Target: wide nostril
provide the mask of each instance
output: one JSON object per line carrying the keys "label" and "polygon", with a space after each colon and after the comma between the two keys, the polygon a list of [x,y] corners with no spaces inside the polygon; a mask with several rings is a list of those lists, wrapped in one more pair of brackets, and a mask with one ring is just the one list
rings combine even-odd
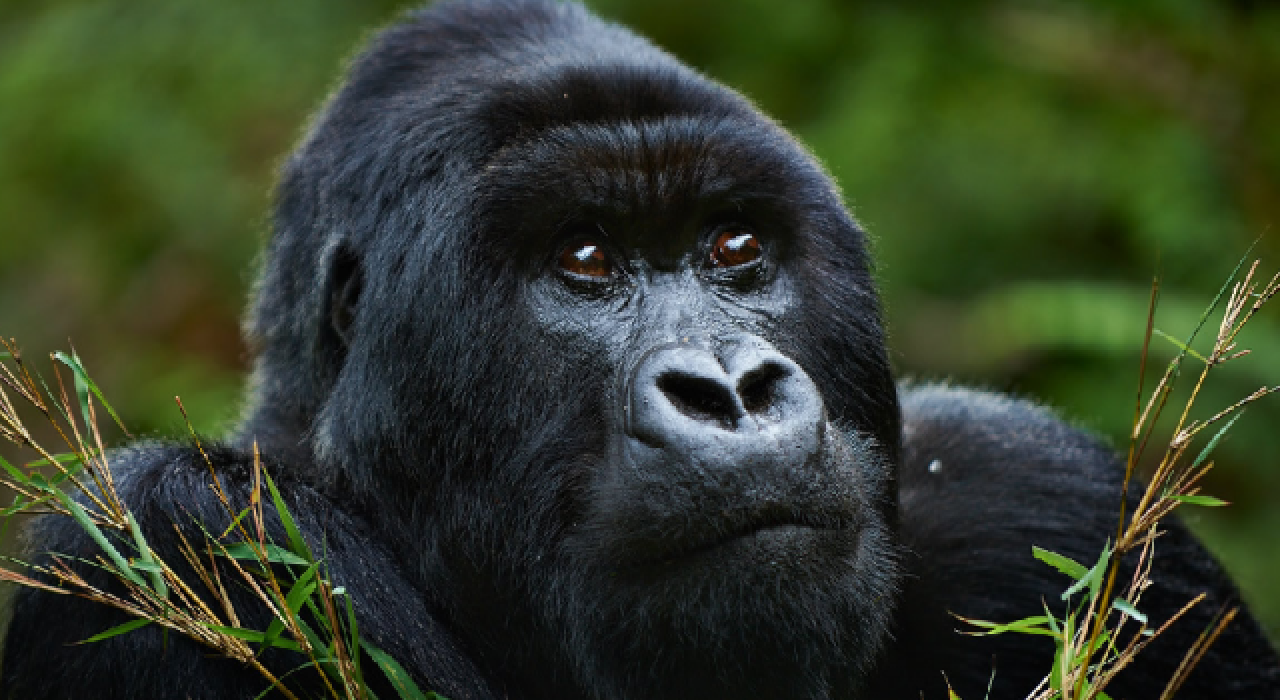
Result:
{"label": "wide nostril", "polygon": [[734,398],[731,387],[725,383],[716,379],[691,375],[679,372],[667,372],[658,377],[656,383],[657,387],[667,399],[679,412],[688,417],[701,422],[714,423],[727,430],[732,430],[742,412]]}
{"label": "wide nostril", "polygon": [[778,398],[777,394],[782,380],[791,374],[789,368],[776,362],[767,362],[761,366],[745,373],[739,381],[737,391],[746,411],[751,414],[765,413],[775,406]]}

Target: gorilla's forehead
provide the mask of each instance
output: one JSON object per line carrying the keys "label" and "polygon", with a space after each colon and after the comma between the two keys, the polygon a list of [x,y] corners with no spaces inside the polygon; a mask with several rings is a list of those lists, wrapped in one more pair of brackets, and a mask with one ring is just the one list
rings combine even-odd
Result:
{"label": "gorilla's forehead", "polygon": [[[481,200],[520,207],[521,212],[562,208],[583,214],[631,217],[684,217],[708,207],[760,206],[793,207],[807,198],[806,185],[826,186],[813,162],[785,136],[776,136],[734,117],[679,116],[656,118],[574,123],[556,126],[501,149],[485,167],[481,179]],[[554,211],[552,215],[561,216],[570,212]]]}

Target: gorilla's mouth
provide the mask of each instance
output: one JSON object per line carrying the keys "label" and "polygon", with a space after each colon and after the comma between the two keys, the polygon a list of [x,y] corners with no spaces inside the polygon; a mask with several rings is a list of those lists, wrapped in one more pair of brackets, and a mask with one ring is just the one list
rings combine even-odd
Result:
{"label": "gorilla's mouth", "polygon": [[644,558],[648,564],[672,565],[683,562],[690,562],[740,549],[784,552],[813,546],[815,537],[847,535],[853,528],[852,519],[821,513],[799,512],[789,507],[771,507],[752,512],[731,514],[727,513],[721,518],[700,528],[690,527],[655,548],[654,556]]}

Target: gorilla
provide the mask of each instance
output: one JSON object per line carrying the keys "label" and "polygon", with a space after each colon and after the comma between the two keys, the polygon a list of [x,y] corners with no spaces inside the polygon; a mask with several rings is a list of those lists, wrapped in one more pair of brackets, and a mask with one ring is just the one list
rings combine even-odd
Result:
{"label": "gorilla", "polygon": [[[282,169],[269,243],[246,326],[255,363],[245,421],[208,452],[227,490],[246,500],[256,443],[304,533],[354,600],[361,635],[396,658],[424,688],[461,699],[905,699],[946,697],[946,682],[971,699],[1025,697],[1051,666],[1053,643],[1041,637],[960,635],[953,614],[1004,621],[1041,613],[1042,600],[1055,605],[1067,579],[1031,557],[1032,544],[1091,562],[1115,527],[1123,469],[1108,448],[1031,403],[962,388],[894,384],[866,241],[830,178],[801,145],[742,97],[695,72],[635,35],[574,5],[542,0],[451,0],[411,14],[375,38]],[[152,627],[89,645],[72,645],[125,620],[119,613],[89,602],[25,589],[17,595],[4,652],[3,687],[8,698],[249,698],[267,687],[257,673]],[[1142,609],[1158,624],[1200,591],[1209,596],[1109,687],[1112,698],[1156,698],[1212,615],[1239,597],[1219,565],[1177,522],[1167,525]],[[222,530],[229,518],[212,492],[204,459],[190,443],[143,443],[115,452],[118,486],[163,557],[181,562],[175,526],[189,537]],[[1181,698],[1280,698],[1280,660],[1257,623],[1243,613],[1182,688]],[[74,523],[41,521],[32,534],[34,549],[91,558],[96,548]],[[267,624],[248,593],[234,591],[246,626]],[[279,650],[262,657],[279,674],[299,666],[301,658]]]}

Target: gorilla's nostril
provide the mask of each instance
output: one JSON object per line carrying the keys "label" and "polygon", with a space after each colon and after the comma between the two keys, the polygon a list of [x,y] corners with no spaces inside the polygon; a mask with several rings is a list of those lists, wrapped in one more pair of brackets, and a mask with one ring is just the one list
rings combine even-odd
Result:
{"label": "gorilla's nostril", "polygon": [[694,376],[678,372],[666,372],[657,379],[657,387],[672,405],[681,413],[697,421],[715,423],[730,431],[742,413],[733,397],[730,387],[716,379]]}
{"label": "gorilla's nostril", "polygon": [[758,414],[766,412],[775,404],[780,383],[791,373],[787,367],[775,362],[768,362],[759,367],[748,372],[740,379],[737,390],[746,411],[751,414]]}

